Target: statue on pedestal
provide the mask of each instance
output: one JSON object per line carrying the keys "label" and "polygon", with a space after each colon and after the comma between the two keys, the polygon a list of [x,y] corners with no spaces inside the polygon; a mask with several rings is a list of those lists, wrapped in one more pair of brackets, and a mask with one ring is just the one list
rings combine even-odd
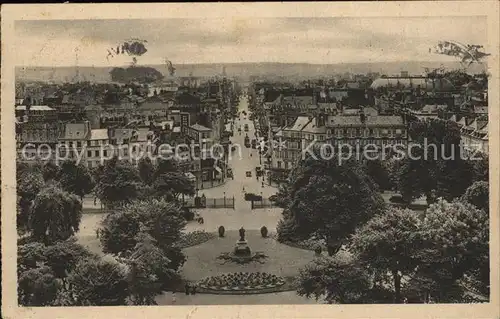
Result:
{"label": "statue on pedestal", "polygon": [[245,230],[243,227],[239,229],[240,241],[245,241]]}
{"label": "statue on pedestal", "polygon": [[250,256],[251,252],[250,248],[249,248],[246,240],[245,239],[245,230],[242,226],[239,230],[240,239],[239,240],[236,244],[235,251],[234,249],[234,254],[237,256]]}

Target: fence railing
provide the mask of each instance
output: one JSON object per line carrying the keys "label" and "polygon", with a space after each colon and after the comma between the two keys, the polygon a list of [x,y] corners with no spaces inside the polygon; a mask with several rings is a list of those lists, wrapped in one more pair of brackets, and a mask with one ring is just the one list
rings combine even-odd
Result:
{"label": "fence railing", "polygon": [[198,198],[186,198],[184,201],[184,207],[191,208],[230,208],[235,209],[235,197],[213,198],[206,198],[200,197]]}
{"label": "fence railing", "polygon": [[251,201],[251,208],[253,209],[270,208],[275,207],[279,207],[273,202],[266,198],[261,199],[263,200],[257,201]]}

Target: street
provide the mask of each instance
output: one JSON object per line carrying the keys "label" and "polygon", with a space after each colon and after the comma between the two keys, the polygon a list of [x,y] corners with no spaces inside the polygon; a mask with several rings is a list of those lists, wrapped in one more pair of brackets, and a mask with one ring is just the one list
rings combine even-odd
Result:
{"label": "street", "polygon": [[[238,229],[243,226],[247,229],[258,229],[265,225],[270,229],[275,229],[278,221],[281,217],[281,208],[269,208],[252,210],[250,202],[244,200],[244,192],[253,193],[267,198],[272,195],[276,194],[277,189],[266,185],[262,186],[262,177],[257,180],[255,169],[258,166],[264,166],[259,163],[259,154],[258,149],[246,148],[244,144],[244,140],[246,133],[250,139],[255,138],[255,129],[253,123],[249,118],[248,102],[245,96],[241,95],[238,110],[239,112],[246,111],[246,116],[242,114],[240,118],[235,120],[234,131],[234,135],[231,139],[232,145],[236,146],[236,150],[231,156],[228,162],[233,171],[234,179],[228,178],[225,184],[212,188],[198,191],[200,196],[203,194],[208,198],[232,198],[234,195],[235,203],[235,209],[200,209],[196,211],[204,218],[204,224],[190,223],[187,227],[187,231],[198,230],[215,231],[221,224],[227,229]],[[248,124],[249,129],[247,133],[243,129],[245,124]],[[246,171],[251,171],[252,177],[246,177]],[[238,127],[242,127],[241,136],[238,131]],[[241,149],[241,157],[239,153]]]}

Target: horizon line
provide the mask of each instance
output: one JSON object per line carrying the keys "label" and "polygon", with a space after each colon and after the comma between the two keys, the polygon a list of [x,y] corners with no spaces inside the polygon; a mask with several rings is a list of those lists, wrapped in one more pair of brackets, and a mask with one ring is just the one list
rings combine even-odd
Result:
{"label": "horizon line", "polygon": [[[407,60],[401,60],[399,61],[393,61],[361,62],[347,62],[325,63],[299,62],[271,62],[267,61],[255,62],[219,62],[197,63],[179,63],[173,64],[178,66],[187,65],[209,65],[226,64],[230,65],[253,64],[288,64],[301,65],[299,64],[308,65],[328,65],[351,64],[369,64],[392,63],[438,63],[445,64],[452,63],[461,64],[457,61],[449,61],[427,60],[423,61]],[[104,68],[127,67],[131,67],[131,65],[124,64],[124,65],[107,66],[105,65],[56,65],[58,66],[50,65],[29,65],[25,66],[21,65],[16,65],[15,68],[67,68],[71,67],[74,68],[78,67],[95,68]],[[136,65],[136,67],[158,66],[162,66],[162,63],[149,63],[151,64]]]}

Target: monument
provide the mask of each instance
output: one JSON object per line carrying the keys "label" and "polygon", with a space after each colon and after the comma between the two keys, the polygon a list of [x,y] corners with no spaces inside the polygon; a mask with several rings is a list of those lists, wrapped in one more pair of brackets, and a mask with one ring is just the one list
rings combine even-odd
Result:
{"label": "monument", "polygon": [[245,238],[245,230],[242,226],[239,230],[239,234],[240,238],[236,243],[236,247],[234,248],[233,252],[225,252],[220,254],[217,258],[226,262],[233,262],[239,264],[246,264],[251,262],[255,262],[264,263],[263,259],[265,259],[268,257],[262,252],[252,252]]}
{"label": "monument", "polygon": [[245,239],[245,230],[242,226],[239,230],[240,239],[236,242],[236,246],[234,250],[234,254],[237,256],[249,256],[251,255],[251,251],[246,240]]}

